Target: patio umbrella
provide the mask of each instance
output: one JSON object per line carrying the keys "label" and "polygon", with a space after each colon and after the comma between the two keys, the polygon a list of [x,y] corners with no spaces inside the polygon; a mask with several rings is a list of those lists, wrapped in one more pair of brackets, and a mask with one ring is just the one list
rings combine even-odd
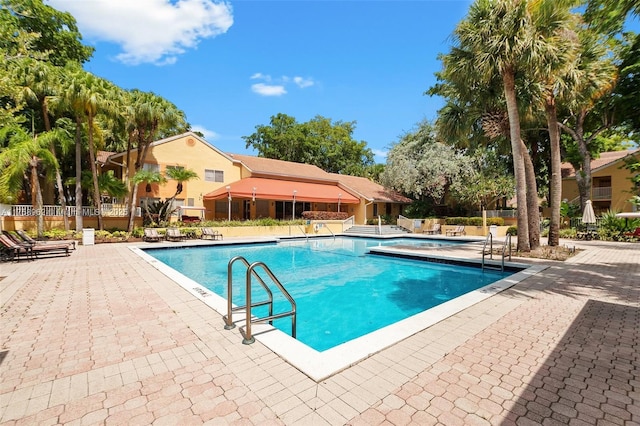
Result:
{"label": "patio umbrella", "polygon": [[585,224],[592,224],[596,223],[596,220],[591,200],[587,200],[585,206],[583,213],[582,222]]}

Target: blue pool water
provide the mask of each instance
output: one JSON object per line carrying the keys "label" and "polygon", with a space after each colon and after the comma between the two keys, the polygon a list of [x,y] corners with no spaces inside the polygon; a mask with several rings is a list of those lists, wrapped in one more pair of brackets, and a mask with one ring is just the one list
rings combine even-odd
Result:
{"label": "blue pool water", "polygon": [[[510,274],[497,271],[482,271],[478,268],[367,254],[368,248],[381,245],[440,244],[437,240],[394,239],[384,240],[361,238],[339,237],[318,239],[284,241],[279,243],[231,245],[145,250],[148,254],[194,280],[225,299],[227,292],[227,266],[230,259],[236,256],[244,256],[249,263],[260,261],[265,262],[290,293],[297,303],[297,339],[318,351],[323,351],[396,322],[501,279]],[[238,305],[245,305],[245,267],[238,262],[234,266],[233,302]],[[290,306],[280,293],[274,290],[275,312],[289,311]],[[291,318],[275,320],[274,326],[289,334],[291,330]],[[264,291],[256,284],[252,293],[253,301],[265,300]],[[267,312],[256,309],[255,315],[265,316]],[[270,282],[266,274],[261,274],[265,282]]]}

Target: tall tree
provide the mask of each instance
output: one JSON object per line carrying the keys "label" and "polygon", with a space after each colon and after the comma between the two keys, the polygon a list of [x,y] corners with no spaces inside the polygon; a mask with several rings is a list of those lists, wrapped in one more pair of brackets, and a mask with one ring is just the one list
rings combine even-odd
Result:
{"label": "tall tree", "polygon": [[293,117],[280,113],[270,118],[270,125],[256,125],[256,132],[248,136],[243,136],[247,148],[251,147],[257,150],[259,156],[288,161],[315,165],[328,172],[364,176],[369,168],[374,164],[372,151],[366,147],[366,142],[354,140],[352,136],[355,129],[355,122],[333,122],[329,119],[318,115],[306,123],[298,123]]}
{"label": "tall tree", "polygon": [[[142,170],[149,147],[159,134],[166,128],[187,127],[183,112],[167,100],[152,93],[133,90],[125,95],[126,103],[123,113],[125,117],[128,136],[128,144],[126,156],[127,171],[128,175],[132,162],[134,166],[133,173],[136,174]],[[130,181],[131,188],[129,194],[128,204],[130,211],[128,229],[130,233],[133,229],[135,214],[135,202],[137,198],[138,184],[134,178]],[[130,159],[133,150],[137,151],[135,160]]]}
{"label": "tall tree", "polygon": [[531,58],[530,63],[529,75],[532,80],[538,82],[541,91],[540,102],[544,108],[549,136],[550,152],[550,196],[549,203],[551,212],[548,245],[556,247],[559,243],[560,215],[560,208],[562,196],[560,134],[558,122],[557,94],[566,93],[570,82],[577,77],[575,63],[579,53],[577,36],[578,24],[577,16],[570,12],[571,2],[545,1],[533,1],[529,9],[532,17],[531,24],[535,35],[533,46],[537,54]]}
{"label": "tall tree", "polygon": [[456,45],[454,49],[459,57],[466,58],[457,69],[455,63],[450,64],[454,72],[470,75],[478,82],[487,84],[500,75],[509,121],[509,131],[515,178],[518,209],[518,250],[528,251],[532,248],[529,233],[529,215],[537,215],[537,209],[533,212],[529,212],[527,206],[527,190],[525,164],[520,131],[520,121],[516,85],[516,75],[521,70],[523,60],[536,53],[532,48],[532,38],[529,13],[526,0],[477,0],[470,8],[467,17],[455,28],[453,36]]}
{"label": "tall tree", "polygon": [[39,137],[30,134],[20,127],[14,126],[0,129],[0,140],[7,141],[7,148],[0,153],[0,193],[16,193],[21,187],[26,172],[29,176],[30,188],[32,196],[32,205],[35,211],[37,219],[36,225],[38,237],[42,237],[44,228],[44,214],[42,193],[39,174],[39,169],[42,165],[49,170],[56,169],[58,164],[56,159],[49,150],[49,145],[57,138],[65,136],[55,131],[42,133]]}
{"label": "tall tree", "polygon": [[[22,62],[23,66],[18,68],[18,73],[21,85],[23,85],[22,90],[23,97],[29,102],[36,104],[40,110],[44,126],[44,131],[52,131],[50,112],[48,104],[49,98],[55,95],[60,88],[61,72],[61,68],[53,66],[48,62],[31,59]],[[60,168],[55,168],[55,174],[56,184],[58,191],[58,201],[62,209],[65,231],[69,231],[70,227],[68,213],[66,207],[66,197]],[[56,146],[53,142],[49,148],[53,156],[57,158],[56,150]]]}
{"label": "tall tree", "polygon": [[436,141],[435,134],[430,123],[422,122],[417,129],[404,135],[398,143],[392,146],[388,154],[385,169],[381,176],[381,180],[384,185],[422,201],[429,200],[435,204],[441,204],[451,185],[457,181],[464,180],[472,174],[472,164],[469,159],[452,147]]}
{"label": "tall tree", "polygon": [[[77,27],[75,19],[70,13],[58,11],[50,6],[44,4],[42,0],[0,0],[0,22],[10,23],[21,33],[38,35],[32,40],[30,50],[46,53],[48,61],[57,66],[63,66],[70,62],[84,63],[89,60],[95,48],[81,44],[82,37]],[[14,45],[19,42],[19,38],[9,37],[1,40],[0,45]]]}

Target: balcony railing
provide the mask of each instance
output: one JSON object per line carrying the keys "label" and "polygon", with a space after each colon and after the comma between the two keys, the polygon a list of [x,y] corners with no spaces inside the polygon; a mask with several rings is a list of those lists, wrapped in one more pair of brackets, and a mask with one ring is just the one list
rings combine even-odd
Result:
{"label": "balcony railing", "polygon": [[[5,216],[37,216],[37,210],[30,205],[0,205],[0,215]],[[113,217],[128,217],[129,211],[125,206],[117,204],[105,204],[101,205],[102,216]],[[63,210],[61,206],[51,205],[45,205],[43,208],[43,216],[63,216]],[[98,212],[96,208],[92,206],[82,206],[82,217],[98,216]],[[68,217],[74,217],[76,214],[76,206],[67,206],[66,208]],[[141,210],[138,206],[136,209],[136,216],[141,216]]]}
{"label": "balcony railing", "polygon": [[595,200],[610,200],[612,195],[612,188],[610,187],[592,187],[592,199]]}

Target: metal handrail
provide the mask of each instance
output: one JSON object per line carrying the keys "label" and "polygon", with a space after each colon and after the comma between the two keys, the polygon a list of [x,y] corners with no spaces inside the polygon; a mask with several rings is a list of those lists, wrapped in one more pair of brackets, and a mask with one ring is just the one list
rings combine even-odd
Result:
{"label": "metal handrail", "polygon": [[[501,271],[504,272],[505,266],[505,259],[508,246],[508,251],[509,261],[511,261],[512,257],[511,238],[511,234],[507,234],[504,241],[502,248],[501,259]],[[487,253],[486,247],[488,242],[490,247],[489,252],[490,260],[493,260],[493,237],[491,233],[489,233],[486,238],[483,246],[482,253],[482,259],[481,266],[483,271],[485,268],[485,257]]]}
{"label": "metal handrail", "polygon": [[512,259],[512,253],[511,240],[512,236],[511,234],[507,234],[503,245],[502,256],[502,269],[504,272],[504,260],[506,252],[507,245],[508,245],[509,253],[509,261],[513,260]]}
{"label": "metal handrail", "polygon": [[[234,308],[232,302],[232,290],[233,284],[232,275],[233,264],[237,261],[241,261],[248,269],[250,266],[249,262],[242,256],[236,256],[230,260],[228,264],[227,293],[227,315],[223,317],[225,324],[224,329],[231,329],[235,328],[232,316],[233,311],[241,310],[247,308],[247,306],[238,306]],[[258,272],[253,272],[261,285],[265,290],[268,296],[268,300],[257,302],[252,305],[253,307],[269,305],[269,314],[273,315],[273,295],[270,289],[257,273]]]}
{"label": "metal handrail", "polygon": [[493,259],[492,254],[493,256],[493,237],[491,232],[489,232],[484,242],[482,252],[482,261],[481,266],[483,271],[485,267],[485,263],[486,247],[488,242],[489,242],[490,248],[489,255],[490,253],[490,257],[491,261]]}
{"label": "metal handrail", "polygon": [[304,229],[301,225],[297,225],[297,227],[301,230],[305,237],[308,242],[308,235]]}
{"label": "metal handrail", "polygon": [[[253,262],[248,268],[246,274],[246,301],[247,299],[246,319],[244,329],[244,335],[243,344],[250,344],[256,341],[252,335],[251,326],[252,323],[270,322],[275,319],[291,316],[292,320],[292,329],[291,336],[296,339],[296,303],[289,293],[275,276],[264,262]],[[258,267],[262,267],[282,293],[288,300],[291,305],[291,311],[280,313],[275,315],[271,312],[267,317],[257,318],[252,318],[251,311],[251,292],[252,276],[258,276],[254,269]]]}

